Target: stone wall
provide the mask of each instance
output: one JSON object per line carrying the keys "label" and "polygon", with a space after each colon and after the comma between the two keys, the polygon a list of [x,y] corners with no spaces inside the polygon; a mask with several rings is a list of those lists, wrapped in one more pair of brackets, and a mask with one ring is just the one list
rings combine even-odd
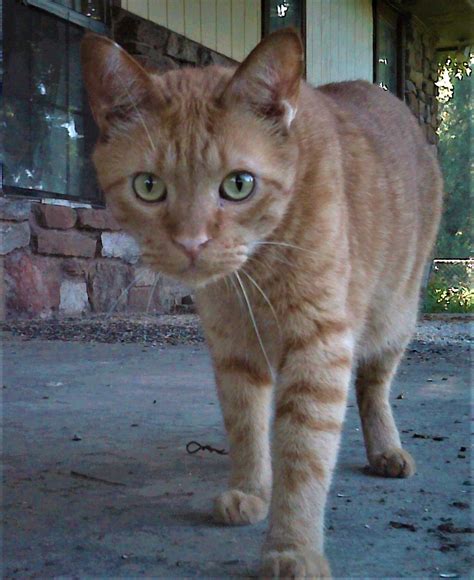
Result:
{"label": "stone wall", "polygon": [[[167,280],[158,280],[153,273],[145,270],[138,263],[138,249],[133,240],[121,231],[106,209],[89,209],[10,199],[0,198],[0,266],[3,270],[2,317],[37,317],[108,312],[113,309],[118,312],[169,312],[191,308],[192,298],[186,288]],[[200,66],[211,64],[234,65],[232,60],[165,28],[142,19],[116,7],[113,13],[112,36],[148,68],[163,71],[185,65]],[[405,95],[407,103],[422,125],[430,143],[436,144],[437,114],[435,40],[416,18],[408,18],[406,26],[405,76]],[[136,283],[124,292],[136,277]],[[151,292],[156,283],[155,291],[150,301]]]}
{"label": "stone wall", "polygon": [[[133,239],[123,233],[106,209],[89,209],[46,203],[33,202],[23,199],[2,198],[0,193],[0,266],[3,270],[2,281],[1,318],[26,317],[51,317],[59,315],[82,315],[91,313],[122,312],[172,312],[192,310],[193,299],[188,289],[168,279],[158,277],[138,264],[138,249]],[[164,71],[182,66],[202,66],[210,64],[233,64],[232,60],[167,29],[118,8],[114,8],[112,30],[113,38],[150,69]],[[135,283],[125,291],[135,279]]]}
{"label": "stone wall", "polygon": [[422,23],[414,17],[407,18],[405,37],[406,41],[405,54],[405,98],[408,105],[417,118],[425,133],[428,141],[432,144],[437,144],[438,112],[437,89],[436,83],[438,76],[436,53],[436,39]]}
{"label": "stone wall", "polygon": [[141,18],[122,9],[115,7],[113,11],[113,23],[112,30],[113,38],[140,62],[150,70],[161,72],[183,66],[204,66],[213,64],[224,65],[234,65],[235,61],[164,27]]}
{"label": "stone wall", "polygon": [[[175,312],[181,310],[189,310],[189,304],[192,300],[187,289],[140,266],[138,246],[132,238],[120,230],[119,226],[105,209],[87,209],[0,198],[0,229],[2,233],[2,245],[0,249],[4,271],[4,317],[48,317],[58,315],[75,315],[91,313],[120,312]],[[126,291],[135,279],[134,284]]]}

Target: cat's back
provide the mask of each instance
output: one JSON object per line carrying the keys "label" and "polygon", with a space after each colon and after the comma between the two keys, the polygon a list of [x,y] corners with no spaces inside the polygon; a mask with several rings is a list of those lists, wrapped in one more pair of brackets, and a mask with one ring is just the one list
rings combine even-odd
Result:
{"label": "cat's back", "polygon": [[358,127],[370,141],[379,155],[384,159],[389,172],[392,165],[399,172],[405,169],[409,174],[407,178],[414,178],[418,173],[421,165],[422,170],[426,164],[426,171],[431,171],[438,166],[435,158],[434,147],[428,144],[414,116],[405,104],[391,93],[382,89],[377,85],[364,81],[349,81],[324,85],[314,90],[329,98],[336,110],[344,115],[346,121]]}
{"label": "cat's back", "polygon": [[417,297],[423,267],[435,237],[441,213],[442,199],[442,179],[436,155],[436,148],[428,143],[416,119],[406,105],[398,98],[377,86],[364,81],[354,81],[326,85],[312,90],[312,100],[319,108],[324,107],[325,118],[329,120],[337,145],[347,210],[352,269],[352,288],[360,287],[361,291],[352,293],[351,302],[366,301],[368,285],[374,289],[370,308],[372,320],[378,320],[376,326],[384,327],[380,320],[393,318],[386,313],[390,302],[393,312],[401,309],[408,295]]}
{"label": "cat's back", "polygon": [[[337,128],[342,155],[348,157],[349,151],[352,159],[357,158],[357,146],[354,141],[360,144],[365,143],[369,146],[364,150],[365,158],[361,153],[357,168],[351,168],[361,176],[368,164],[372,166],[372,177],[377,176],[384,185],[378,193],[383,197],[396,198],[403,208],[410,213],[415,212],[420,220],[420,226],[427,231],[427,238],[432,238],[441,211],[442,189],[442,179],[436,153],[436,147],[428,143],[415,117],[406,105],[400,99],[376,85],[363,81],[348,81],[324,85],[313,90],[316,99],[322,99],[327,106]],[[373,183],[366,185],[372,190]],[[359,192],[353,191],[352,195],[357,196]]]}

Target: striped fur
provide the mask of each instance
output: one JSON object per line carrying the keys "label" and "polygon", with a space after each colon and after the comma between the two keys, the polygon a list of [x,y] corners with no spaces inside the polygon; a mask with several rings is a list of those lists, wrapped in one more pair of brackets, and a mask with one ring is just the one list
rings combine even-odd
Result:
{"label": "striped fur", "polygon": [[[92,109],[103,136],[93,153],[98,177],[117,220],[141,242],[143,262],[194,287],[215,370],[217,387],[229,440],[232,465],[229,489],[216,499],[215,517],[228,524],[249,524],[265,518],[270,508],[270,526],[264,548],[262,573],[266,577],[329,577],[330,569],[324,556],[323,527],[325,505],[337,454],[352,371],[356,376],[356,389],[369,463],[377,474],[402,478],[414,472],[414,461],[402,447],[388,400],[390,383],[414,326],[423,268],[435,236],[441,209],[441,180],[437,162],[407,108],[394,97],[364,82],[343,83],[314,89],[301,81],[302,45],[295,32],[286,29],[266,38],[236,71],[217,67],[171,71],[161,75],[149,74],[112,42],[89,35],[83,45],[84,72]],[[234,170],[245,170],[256,176],[256,192],[245,202],[234,203],[219,199],[219,184]],[[131,179],[138,171],[159,174],[167,186],[166,202],[146,204],[132,194]],[[207,240],[193,263],[175,241],[182,238]],[[272,458],[269,450],[274,400]]]}

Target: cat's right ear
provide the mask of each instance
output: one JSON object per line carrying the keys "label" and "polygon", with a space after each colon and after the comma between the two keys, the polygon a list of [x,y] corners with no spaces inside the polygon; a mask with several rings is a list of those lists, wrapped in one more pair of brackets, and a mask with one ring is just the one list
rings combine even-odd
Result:
{"label": "cat's right ear", "polygon": [[241,105],[285,128],[289,128],[296,114],[300,87],[303,69],[303,61],[304,51],[301,39],[297,31],[292,28],[285,28],[272,33],[263,39],[252,51],[238,68],[225,90],[223,96],[223,103],[229,106]]}
{"label": "cat's right ear", "polygon": [[151,83],[150,77],[140,64],[116,43],[109,38],[95,34],[89,33],[84,36],[81,46],[81,61],[84,82],[93,116],[101,132],[106,132],[110,124],[119,119],[126,119],[135,114],[139,106],[143,104],[149,94]]}

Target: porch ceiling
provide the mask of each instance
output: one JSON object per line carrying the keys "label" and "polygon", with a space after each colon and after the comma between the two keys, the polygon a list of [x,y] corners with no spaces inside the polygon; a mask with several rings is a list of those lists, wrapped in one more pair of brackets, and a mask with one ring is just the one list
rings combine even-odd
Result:
{"label": "porch ceiling", "polygon": [[438,36],[438,41],[437,46],[440,50],[459,46],[464,47],[470,45],[474,45],[474,0],[401,0],[402,7],[414,14]]}

